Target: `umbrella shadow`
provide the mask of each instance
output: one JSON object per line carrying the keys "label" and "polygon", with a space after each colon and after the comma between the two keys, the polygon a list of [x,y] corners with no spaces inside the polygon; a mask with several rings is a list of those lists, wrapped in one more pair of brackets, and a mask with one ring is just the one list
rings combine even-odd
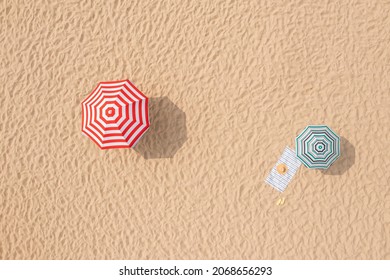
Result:
{"label": "umbrella shadow", "polygon": [[145,159],[166,158],[173,158],[176,153],[187,140],[186,114],[171,101],[167,97],[149,98],[149,113],[150,125],[149,129],[139,142],[134,148],[135,151],[142,155]]}
{"label": "umbrella shadow", "polygon": [[320,171],[325,175],[341,175],[343,174],[354,165],[355,161],[355,147],[345,138],[344,137],[340,137],[340,156],[328,169]]}

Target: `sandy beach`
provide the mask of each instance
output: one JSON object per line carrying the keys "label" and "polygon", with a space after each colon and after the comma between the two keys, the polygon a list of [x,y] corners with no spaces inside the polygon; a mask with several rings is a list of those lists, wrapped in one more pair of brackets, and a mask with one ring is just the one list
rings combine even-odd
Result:
{"label": "sandy beach", "polygon": [[[159,1],[40,1],[0,1],[0,239],[0,259],[390,259],[390,3],[386,1]],[[102,150],[81,132],[81,102],[96,86],[99,81],[130,79],[150,100],[150,129],[134,149]],[[286,146],[295,147],[295,137],[309,124],[327,124],[341,136],[341,157],[326,171],[310,170],[302,166],[284,193],[280,193],[263,182]]]}

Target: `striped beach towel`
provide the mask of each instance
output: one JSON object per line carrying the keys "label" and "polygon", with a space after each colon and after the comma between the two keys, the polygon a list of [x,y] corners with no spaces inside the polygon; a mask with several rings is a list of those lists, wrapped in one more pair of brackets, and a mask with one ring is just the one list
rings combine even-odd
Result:
{"label": "striped beach towel", "polygon": [[300,160],[296,156],[295,151],[288,147],[286,147],[282,155],[277,162],[266,179],[265,182],[270,185],[277,190],[281,192],[285,190],[295,174],[299,168],[301,164]]}

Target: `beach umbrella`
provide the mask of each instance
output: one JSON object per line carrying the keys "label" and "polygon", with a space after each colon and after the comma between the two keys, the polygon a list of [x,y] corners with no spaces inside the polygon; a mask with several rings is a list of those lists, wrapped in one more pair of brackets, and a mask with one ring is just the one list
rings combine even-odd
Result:
{"label": "beach umbrella", "polygon": [[142,93],[128,80],[118,81],[100,82],[97,86],[86,98],[82,103],[82,132],[91,138],[101,149],[124,148],[129,148],[134,147],[149,127],[148,106],[148,98]]}
{"label": "beach umbrella", "polygon": [[322,125],[310,125],[306,127],[296,139],[296,152],[297,156],[305,166],[309,168],[322,169],[327,169],[340,155],[340,140],[339,136],[334,133],[328,126]]}

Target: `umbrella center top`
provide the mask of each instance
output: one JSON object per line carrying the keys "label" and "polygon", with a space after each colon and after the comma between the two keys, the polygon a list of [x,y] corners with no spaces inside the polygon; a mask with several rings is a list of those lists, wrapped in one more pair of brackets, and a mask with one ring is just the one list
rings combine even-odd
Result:
{"label": "umbrella center top", "polygon": [[114,116],[115,112],[114,108],[109,108],[106,110],[106,114],[109,118],[110,117]]}
{"label": "umbrella center top", "polygon": [[326,146],[322,143],[318,143],[315,147],[315,149],[319,152],[320,152],[324,151],[325,147]]}

